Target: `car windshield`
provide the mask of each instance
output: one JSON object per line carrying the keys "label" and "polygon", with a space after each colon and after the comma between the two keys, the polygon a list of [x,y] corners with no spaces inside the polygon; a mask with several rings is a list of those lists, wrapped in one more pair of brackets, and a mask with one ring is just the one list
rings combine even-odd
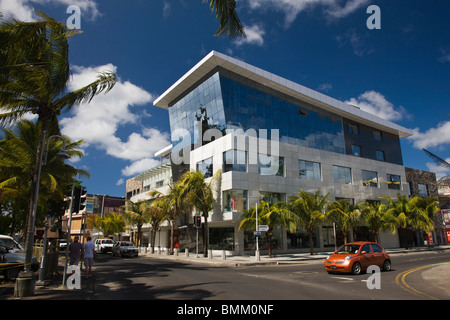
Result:
{"label": "car windshield", "polygon": [[8,238],[0,238],[0,245],[2,245],[8,249],[9,250],[22,250],[18,244],[13,240]]}
{"label": "car windshield", "polygon": [[102,242],[105,244],[111,244],[114,242],[111,240],[103,240]]}
{"label": "car windshield", "polygon": [[122,242],[121,245],[124,246],[133,246],[134,244],[130,242]]}
{"label": "car windshield", "polygon": [[360,245],[352,244],[346,244],[339,248],[336,252],[338,254],[353,254],[357,253],[360,247]]}

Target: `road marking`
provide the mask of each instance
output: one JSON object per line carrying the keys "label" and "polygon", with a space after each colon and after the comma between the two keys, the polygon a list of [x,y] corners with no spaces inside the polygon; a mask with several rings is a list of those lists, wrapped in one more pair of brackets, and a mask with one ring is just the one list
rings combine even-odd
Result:
{"label": "road marking", "polygon": [[332,277],[332,278],[344,280],[349,280],[353,281],[356,279],[344,277],[337,277],[336,276]]}
{"label": "road marking", "polygon": [[395,280],[397,285],[401,287],[404,290],[414,294],[421,297],[425,297],[434,300],[440,300],[437,298],[422,292],[414,288],[407,284],[405,278],[410,274],[417,271],[435,266],[446,264],[450,263],[450,262],[443,262],[445,263],[440,263],[427,265],[410,269],[403,272],[397,275]]}

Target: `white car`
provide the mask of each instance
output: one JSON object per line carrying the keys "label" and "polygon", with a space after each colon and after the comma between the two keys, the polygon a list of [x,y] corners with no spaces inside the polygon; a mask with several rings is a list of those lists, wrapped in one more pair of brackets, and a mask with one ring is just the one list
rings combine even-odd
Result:
{"label": "white car", "polygon": [[119,241],[114,244],[114,245],[112,249],[112,255],[114,256],[116,255],[121,257],[124,256],[137,257],[138,255],[138,249],[132,242],[128,241]]}
{"label": "white car", "polygon": [[109,239],[96,239],[95,242],[95,252],[99,252],[104,253],[112,251],[112,248],[114,244],[113,240]]}
{"label": "white car", "polygon": [[14,253],[23,252],[24,250],[24,248],[11,237],[6,235],[0,235],[0,245],[1,245],[7,248],[10,253]]}

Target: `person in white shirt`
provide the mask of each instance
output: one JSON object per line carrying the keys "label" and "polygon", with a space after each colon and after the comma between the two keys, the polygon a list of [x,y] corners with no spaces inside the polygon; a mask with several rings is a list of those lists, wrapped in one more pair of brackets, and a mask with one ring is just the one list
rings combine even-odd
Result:
{"label": "person in white shirt", "polygon": [[91,276],[93,261],[95,244],[91,241],[91,237],[87,237],[87,241],[84,245],[84,264],[86,268],[86,278],[88,278]]}

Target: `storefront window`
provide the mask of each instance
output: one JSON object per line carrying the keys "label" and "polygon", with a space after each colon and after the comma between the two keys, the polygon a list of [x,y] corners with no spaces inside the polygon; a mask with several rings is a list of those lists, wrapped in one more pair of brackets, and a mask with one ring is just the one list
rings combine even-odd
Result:
{"label": "storefront window", "polygon": [[227,190],[223,192],[223,207],[224,212],[228,212],[233,211],[242,212],[246,209],[248,208],[247,205],[247,190]]}
{"label": "storefront window", "polygon": [[[295,233],[291,233],[287,232],[287,249],[291,249],[310,248],[310,241],[309,236],[306,229],[302,228],[299,228]],[[315,247],[319,247],[319,243],[318,228],[316,228],[313,233],[313,246]]]}
{"label": "storefront window", "polygon": [[234,227],[226,227],[218,228],[214,227],[209,229],[209,248],[213,250],[225,250],[234,251]]}
{"label": "storefront window", "polygon": [[[276,250],[277,249],[282,249],[283,238],[283,234],[281,226],[275,226],[271,233],[271,248]],[[244,232],[244,251],[252,251],[256,250],[256,239],[254,236],[254,231],[248,230]],[[262,236],[258,240],[259,250],[269,250],[269,237],[268,232],[262,232]]]}

